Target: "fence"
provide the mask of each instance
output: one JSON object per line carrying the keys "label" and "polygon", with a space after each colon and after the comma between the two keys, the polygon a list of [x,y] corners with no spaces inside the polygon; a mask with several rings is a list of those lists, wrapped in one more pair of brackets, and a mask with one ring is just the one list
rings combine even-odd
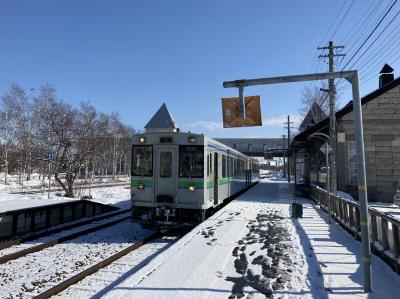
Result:
{"label": "fence", "polygon": [[[370,228],[370,235],[371,249],[375,254],[379,256],[393,268],[396,272],[400,274],[400,219],[394,217],[370,207],[368,212]],[[356,238],[360,241],[361,237],[359,203],[347,200],[331,195],[331,216],[344,228],[352,234]],[[313,188],[311,195],[312,198],[323,210],[328,211],[328,202],[327,193],[325,190],[318,188]]]}
{"label": "fence", "polygon": [[45,229],[54,226],[93,216],[110,211],[117,210],[117,208],[99,203],[82,200],[37,207],[23,209],[1,213],[0,214],[0,240],[7,239],[16,236]]}

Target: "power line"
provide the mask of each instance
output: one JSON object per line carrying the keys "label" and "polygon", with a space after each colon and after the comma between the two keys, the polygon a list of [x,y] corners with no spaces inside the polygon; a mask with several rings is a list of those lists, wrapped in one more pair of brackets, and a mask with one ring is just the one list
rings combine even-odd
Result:
{"label": "power line", "polygon": [[342,24],[344,20],[349,12],[351,8],[355,2],[355,0],[353,0],[350,4],[344,15],[338,25],[336,29],[333,33],[330,38],[330,40],[333,40],[333,38]]}
{"label": "power line", "polygon": [[384,32],[393,22],[400,13],[400,9],[396,14],[391,20],[380,33],[373,41],[368,47],[357,59],[352,65],[350,68],[351,69],[363,56],[374,44],[382,35]]}
{"label": "power line", "polygon": [[373,34],[378,28],[383,21],[394,6],[397,2],[399,0],[395,0],[388,10],[386,12],[384,15],[365,40],[353,55],[347,62],[345,65],[342,69],[342,72],[347,66],[354,58],[359,52],[365,44],[366,44]]}
{"label": "power line", "polygon": [[[361,18],[360,21],[361,21],[360,26],[354,33],[354,34],[350,36],[349,42],[352,40],[353,42],[349,43],[347,49],[348,47],[348,51],[350,51],[357,45],[357,41],[361,40],[364,36],[366,33],[369,26],[374,20],[373,15],[375,15],[379,12],[379,8],[383,3],[383,1],[378,1],[376,4],[368,14],[369,15],[365,15],[365,18]],[[382,16],[386,9],[385,7],[382,13],[382,14]],[[392,1],[394,0],[389,0]]]}
{"label": "power line", "polygon": [[373,7],[374,3],[374,2],[371,1],[370,5],[362,14],[361,18],[359,18],[355,25],[352,28],[345,37],[342,44],[347,44],[347,42],[350,36],[358,34],[358,33],[363,27],[365,30],[365,22],[361,22],[365,19],[366,21],[372,13],[377,11],[377,7],[378,7],[384,2],[382,1],[377,1],[379,2],[375,3],[375,7]]}
{"label": "power line", "polygon": [[343,1],[343,2],[340,8],[333,21],[330,25],[327,31],[324,36],[320,41],[319,44],[322,44],[324,40],[325,40],[329,33],[332,27],[335,23],[340,14],[346,3],[346,1]]}

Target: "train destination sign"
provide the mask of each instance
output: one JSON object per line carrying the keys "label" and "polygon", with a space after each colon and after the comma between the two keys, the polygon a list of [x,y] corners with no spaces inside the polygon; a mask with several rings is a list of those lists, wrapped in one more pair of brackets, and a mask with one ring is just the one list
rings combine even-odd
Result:
{"label": "train destination sign", "polygon": [[240,118],[240,102],[239,97],[227,98],[222,98],[223,124],[223,128],[239,127],[262,126],[261,110],[260,105],[260,96],[247,96],[244,98],[245,102],[245,118]]}

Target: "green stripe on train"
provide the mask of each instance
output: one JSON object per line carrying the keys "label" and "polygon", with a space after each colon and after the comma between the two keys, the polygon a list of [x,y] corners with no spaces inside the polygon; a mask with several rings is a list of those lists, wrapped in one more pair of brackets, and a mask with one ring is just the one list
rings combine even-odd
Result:
{"label": "green stripe on train", "polygon": [[204,183],[202,182],[192,182],[178,181],[178,187],[190,187],[188,186],[200,187],[200,188],[204,187]]}
{"label": "green stripe on train", "polygon": [[233,177],[228,177],[230,178],[221,178],[218,180],[218,184],[221,185],[231,183],[233,181]]}
{"label": "green stripe on train", "polygon": [[137,184],[142,184],[146,187],[153,187],[153,180],[145,179],[132,179],[131,181],[131,185],[134,186],[139,185]]}

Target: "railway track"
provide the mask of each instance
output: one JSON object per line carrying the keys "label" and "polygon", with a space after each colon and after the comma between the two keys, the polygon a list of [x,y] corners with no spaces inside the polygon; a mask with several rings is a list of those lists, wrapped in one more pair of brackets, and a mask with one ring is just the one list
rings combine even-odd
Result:
{"label": "railway track", "polygon": [[46,299],[56,295],[68,288],[74,285],[88,276],[93,274],[102,269],[126,255],[131,252],[139,248],[158,237],[160,233],[156,232],[149,236],[109,257],[82,271],[79,273],[67,279],[47,290],[36,296],[35,298],[40,299]]}
{"label": "railway track", "polygon": [[[0,264],[0,298],[30,298],[34,297],[47,298],[76,283],[88,275],[92,274],[156,238],[159,234],[141,228],[137,225],[125,220],[130,217],[122,216],[118,218],[103,224],[80,232],[74,235],[70,234],[47,243],[22,252],[18,251],[12,256],[3,257],[4,264]],[[65,237],[71,241],[66,242]]]}
{"label": "railway track", "polygon": [[[5,249],[10,249],[13,247],[4,248],[0,253],[0,264],[3,264],[9,261],[17,259],[32,253],[40,251],[44,249],[76,238],[102,229],[116,224],[126,220],[130,218],[130,210],[125,210],[121,211],[117,211],[120,213],[114,213],[111,217],[109,216],[101,217],[101,222],[97,224],[92,222],[87,225],[88,227],[75,231],[72,229],[71,233],[66,232],[66,230],[61,230],[61,236],[55,236],[48,241],[35,245],[29,246],[20,250],[16,248],[17,250],[8,254],[4,254]],[[25,245],[24,243],[20,242],[16,246],[21,245],[19,244]],[[33,240],[39,240],[38,238]],[[73,227],[76,228],[76,225]]]}

